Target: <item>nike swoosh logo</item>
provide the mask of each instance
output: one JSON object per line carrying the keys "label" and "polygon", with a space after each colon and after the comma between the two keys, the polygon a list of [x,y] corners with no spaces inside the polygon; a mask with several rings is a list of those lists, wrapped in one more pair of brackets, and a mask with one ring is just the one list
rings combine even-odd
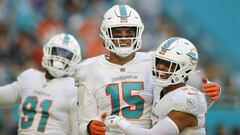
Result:
{"label": "nike swoosh logo", "polygon": [[188,95],[199,95],[196,93],[188,92]]}

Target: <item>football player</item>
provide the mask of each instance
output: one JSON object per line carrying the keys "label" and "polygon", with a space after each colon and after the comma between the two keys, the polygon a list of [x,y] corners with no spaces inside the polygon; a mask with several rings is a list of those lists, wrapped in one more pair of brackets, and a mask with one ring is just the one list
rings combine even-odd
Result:
{"label": "football player", "polygon": [[[138,13],[134,9],[127,5],[115,5],[105,13],[101,26],[101,36],[104,42],[105,48],[109,50],[109,55],[102,55],[88,59],[81,63],[78,68],[79,72],[77,74],[79,89],[79,132],[82,134],[105,134],[106,129],[105,124],[100,121],[99,120],[98,116],[104,113],[119,115],[125,118],[130,122],[136,124],[140,127],[147,128],[151,128],[151,112],[153,101],[153,93],[154,89],[160,89],[153,83],[150,69],[152,58],[152,53],[140,52],[135,52],[140,49],[142,44],[142,33],[144,29],[144,26]],[[114,127],[107,130],[108,134],[123,134],[122,131]],[[215,93],[211,96],[217,96],[220,88],[212,82]],[[207,88],[209,88],[209,82],[208,84]]]}
{"label": "football player", "polygon": [[76,39],[72,35],[66,34],[60,34],[53,37],[45,44],[43,48],[43,52],[42,65],[44,69],[44,72],[34,69],[29,69],[25,71],[18,76],[17,81],[7,85],[0,87],[0,107],[7,107],[12,106],[20,102],[19,113],[19,125],[18,134],[32,135],[35,134],[45,134],[68,135],[74,135],[78,134],[77,111],[77,96],[78,94],[76,86],[75,88],[74,78],[71,77],[75,70],[76,66],[81,60],[81,56],[80,47]]}
{"label": "football player", "polygon": [[207,103],[203,94],[197,89],[185,83],[194,73],[196,66],[198,62],[198,53],[194,45],[189,41],[185,39],[177,37],[174,37],[167,40],[161,44],[154,54],[153,70],[152,71],[157,84],[164,89],[156,90],[154,96],[156,97],[153,105],[152,114],[152,123],[154,126],[150,129],[145,129],[135,126],[118,116],[113,116],[108,118],[105,122],[112,124],[117,124],[126,134],[131,135],[136,135],[134,134],[143,135],[175,135],[179,134],[184,135],[205,135],[205,115],[207,111]]}

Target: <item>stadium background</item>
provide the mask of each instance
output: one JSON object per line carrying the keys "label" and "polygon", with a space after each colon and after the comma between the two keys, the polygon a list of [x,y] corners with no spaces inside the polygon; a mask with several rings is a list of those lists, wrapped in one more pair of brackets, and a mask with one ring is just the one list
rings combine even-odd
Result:
{"label": "stadium background", "polygon": [[[113,5],[119,3],[127,3],[138,11],[142,19],[145,26],[145,30],[143,34],[143,44],[142,51],[147,51],[155,49],[164,40],[172,36],[180,36],[188,39],[196,45],[199,51],[200,59],[199,68],[203,71],[200,76],[207,75],[209,79],[220,83],[222,88],[222,96],[209,111],[207,114],[207,131],[208,135],[240,135],[240,63],[239,56],[240,46],[238,41],[240,38],[240,8],[239,10],[240,1],[234,0],[194,0],[147,0],[121,0],[117,1],[109,0],[0,0],[0,85],[6,84],[16,80],[16,76],[22,71],[30,67],[40,68],[41,56],[42,56],[41,47],[50,36],[60,32],[67,32],[75,35],[79,40],[84,58],[95,56],[106,52],[98,35],[101,21],[102,21],[104,12]],[[12,109],[1,109],[0,114],[0,135],[12,135],[16,134],[18,116],[17,115],[17,106]]]}

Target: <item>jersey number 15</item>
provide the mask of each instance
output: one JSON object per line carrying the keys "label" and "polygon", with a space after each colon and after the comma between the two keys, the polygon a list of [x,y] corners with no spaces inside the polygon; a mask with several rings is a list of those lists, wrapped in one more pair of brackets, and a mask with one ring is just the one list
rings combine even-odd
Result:
{"label": "jersey number 15", "polygon": [[[122,87],[122,90],[119,89],[119,85],[118,83],[114,84],[111,84],[106,87],[106,95],[111,97],[112,114],[119,115],[120,112],[122,112],[122,114],[125,118],[129,118],[136,119],[140,118],[143,113],[144,105],[144,100],[140,95],[134,94],[133,96],[132,91],[143,91],[144,89],[144,87],[143,82],[123,82],[121,83]],[[127,102],[128,106],[121,109],[120,100],[123,100],[126,104]],[[135,108],[134,110],[130,108]],[[120,94],[121,93],[123,94]]]}

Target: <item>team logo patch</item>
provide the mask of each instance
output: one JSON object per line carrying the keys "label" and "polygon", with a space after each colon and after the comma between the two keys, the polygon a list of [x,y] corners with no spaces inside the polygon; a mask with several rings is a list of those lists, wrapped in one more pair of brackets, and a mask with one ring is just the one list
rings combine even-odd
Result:
{"label": "team logo patch", "polygon": [[198,60],[198,58],[197,53],[192,50],[190,52],[186,54],[186,55],[190,57],[190,60],[193,65],[197,64]]}
{"label": "team logo patch", "polygon": [[190,108],[191,107],[194,105],[194,100],[191,98],[187,98],[187,104]]}

